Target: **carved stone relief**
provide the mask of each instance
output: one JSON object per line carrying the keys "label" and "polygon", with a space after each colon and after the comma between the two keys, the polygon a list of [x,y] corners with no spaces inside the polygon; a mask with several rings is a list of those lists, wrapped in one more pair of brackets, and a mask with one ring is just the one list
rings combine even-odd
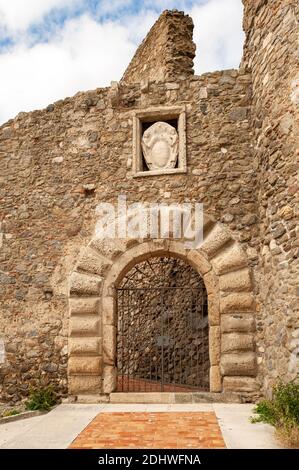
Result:
{"label": "carved stone relief", "polygon": [[144,133],[142,139],[142,148],[145,160],[149,170],[158,170],[171,169],[175,168],[178,156],[179,146],[179,139],[178,134],[175,128],[166,122],[159,121],[149,127]]}

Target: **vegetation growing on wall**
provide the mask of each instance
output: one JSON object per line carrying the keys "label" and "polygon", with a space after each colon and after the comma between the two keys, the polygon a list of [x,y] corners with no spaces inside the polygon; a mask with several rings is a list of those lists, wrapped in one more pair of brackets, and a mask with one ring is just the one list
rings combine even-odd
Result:
{"label": "vegetation growing on wall", "polygon": [[29,396],[29,400],[26,403],[26,408],[29,410],[36,410],[49,411],[57,402],[57,394],[53,389],[51,385],[47,386],[48,387],[32,389]]}

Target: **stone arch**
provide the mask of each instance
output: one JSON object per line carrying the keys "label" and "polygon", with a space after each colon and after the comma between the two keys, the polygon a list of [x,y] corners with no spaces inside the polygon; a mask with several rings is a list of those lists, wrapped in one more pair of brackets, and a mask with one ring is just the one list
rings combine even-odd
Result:
{"label": "stone arch", "polygon": [[254,390],[254,378],[256,374],[256,361],[254,339],[254,302],[252,276],[247,258],[239,243],[233,239],[229,231],[219,223],[214,222],[211,218],[205,218],[203,243],[196,249],[187,249],[184,240],[166,239],[147,240],[141,239],[110,239],[94,238],[87,247],[83,248],[75,268],[70,277],[70,316],[68,373],[69,391],[71,395],[88,395],[109,394],[115,389],[116,379],[116,306],[115,295],[117,283],[135,264],[149,257],[163,255],[179,257],[191,264],[203,278],[208,295],[210,374],[210,392],[233,391],[246,392]]}

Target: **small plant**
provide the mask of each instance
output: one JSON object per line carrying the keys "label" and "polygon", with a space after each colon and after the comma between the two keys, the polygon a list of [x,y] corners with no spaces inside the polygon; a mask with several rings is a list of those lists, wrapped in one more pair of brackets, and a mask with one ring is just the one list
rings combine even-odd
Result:
{"label": "small plant", "polygon": [[15,409],[10,409],[12,410],[7,410],[3,412],[2,416],[4,417],[8,417],[17,415],[21,412],[19,410]]}
{"label": "small plant", "polygon": [[272,399],[265,399],[259,402],[253,411],[257,416],[252,417],[251,419],[252,423],[261,422],[267,423],[275,427],[279,438],[288,445],[297,447],[299,444],[299,385],[293,382],[285,384],[281,382],[274,387]]}
{"label": "small plant", "polygon": [[57,396],[51,385],[44,388],[34,389],[30,391],[29,399],[26,403],[26,410],[38,410],[47,411],[51,409],[57,402]]}

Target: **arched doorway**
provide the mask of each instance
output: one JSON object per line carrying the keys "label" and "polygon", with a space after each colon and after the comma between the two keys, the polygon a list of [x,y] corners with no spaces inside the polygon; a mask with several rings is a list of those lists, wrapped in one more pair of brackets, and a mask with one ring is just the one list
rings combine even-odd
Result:
{"label": "arched doorway", "polygon": [[107,239],[95,238],[91,240],[88,246],[82,249],[70,278],[70,300],[68,382],[69,394],[79,397],[104,395],[106,397],[117,390],[117,289],[126,275],[137,264],[155,257],[171,257],[178,258],[191,265],[202,277],[208,294],[209,350],[210,369],[209,384],[209,392],[243,391],[255,386],[256,359],[254,335],[255,329],[255,307],[251,268],[248,265],[248,259],[240,244],[232,238],[226,228],[208,218],[205,223],[203,244],[198,249],[191,249],[185,245],[184,240],[163,239],[157,240]]}
{"label": "arched doorway", "polygon": [[207,292],[202,277],[184,260],[169,256],[155,256],[138,263],[129,270],[116,287],[117,307],[117,342],[116,346],[117,372],[117,392],[169,392],[208,391],[210,366],[209,353],[209,330]]}

